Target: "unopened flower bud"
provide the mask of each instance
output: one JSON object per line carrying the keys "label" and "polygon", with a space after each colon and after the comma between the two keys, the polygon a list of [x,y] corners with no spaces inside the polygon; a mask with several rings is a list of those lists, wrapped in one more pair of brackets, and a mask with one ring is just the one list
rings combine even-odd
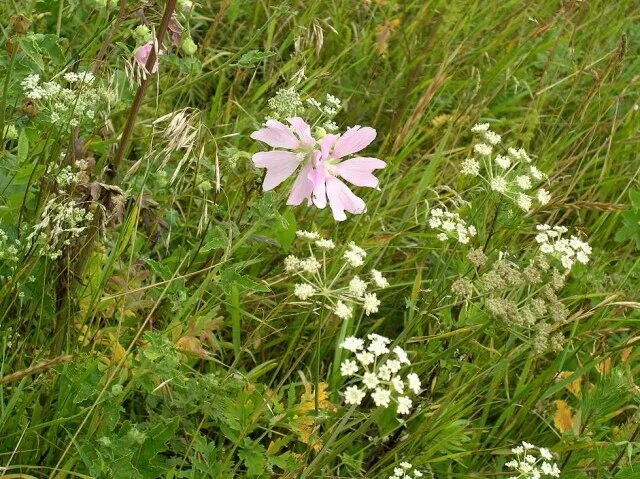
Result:
{"label": "unopened flower bud", "polygon": [[186,56],[191,56],[195,54],[197,50],[197,46],[193,40],[189,37],[188,37],[183,40],[181,47]]}

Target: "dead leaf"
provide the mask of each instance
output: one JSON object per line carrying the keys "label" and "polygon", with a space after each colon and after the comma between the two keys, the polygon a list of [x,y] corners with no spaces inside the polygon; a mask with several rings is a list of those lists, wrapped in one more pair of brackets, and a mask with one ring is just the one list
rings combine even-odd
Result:
{"label": "dead leaf", "polygon": [[564,433],[571,430],[573,425],[573,414],[571,409],[567,402],[563,400],[555,400],[556,412],[554,416],[554,425],[560,432]]}
{"label": "dead leaf", "polygon": [[596,369],[600,372],[601,375],[607,375],[611,372],[612,366],[612,358],[610,357],[596,365]]}
{"label": "dead leaf", "polygon": [[387,54],[389,46],[389,39],[394,31],[396,30],[400,23],[400,19],[393,19],[391,20],[385,20],[384,24],[377,26],[375,35],[376,37],[376,45],[378,52],[380,56],[384,56]]}

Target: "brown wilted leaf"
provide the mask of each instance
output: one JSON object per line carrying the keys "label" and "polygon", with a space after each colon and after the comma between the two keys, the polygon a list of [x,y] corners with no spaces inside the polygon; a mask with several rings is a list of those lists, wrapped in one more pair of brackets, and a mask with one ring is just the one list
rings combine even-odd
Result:
{"label": "brown wilted leaf", "polygon": [[400,19],[393,19],[391,20],[385,20],[384,24],[377,26],[375,35],[376,37],[376,45],[378,52],[381,56],[385,56],[387,54],[389,46],[389,39],[394,31],[396,30],[400,23]]}
{"label": "brown wilted leaf", "polygon": [[622,352],[621,357],[621,361],[622,363],[626,363],[628,361],[633,349],[632,347],[626,347]]}
{"label": "brown wilted leaf", "polygon": [[554,416],[554,425],[560,432],[564,433],[571,430],[573,425],[573,414],[571,409],[567,402],[563,400],[555,400],[556,412]]}
{"label": "brown wilted leaf", "polygon": [[207,352],[203,347],[199,339],[193,336],[184,336],[179,338],[175,345],[177,350],[185,354],[195,356],[206,360],[209,356]]}
{"label": "brown wilted leaf", "polygon": [[610,373],[612,368],[612,358],[610,357],[596,365],[596,369],[598,370],[601,375],[606,375]]}

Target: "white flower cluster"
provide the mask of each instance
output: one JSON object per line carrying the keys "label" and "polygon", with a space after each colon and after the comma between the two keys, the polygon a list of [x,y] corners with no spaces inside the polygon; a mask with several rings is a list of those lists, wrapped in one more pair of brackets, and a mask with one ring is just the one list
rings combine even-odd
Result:
{"label": "white flower cluster", "polygon": [[69,245],[88,227],[88,223],[93,219],[93,214],[74,202],[67,202],[61,201],[57,198],[53,198],[46,205],[41,216],[41,222],[36,224],[27,239],[39,244],[41,254],[55,260],[62,255],[62,250]]}
{"label": "white flower cluster", "polygon": [[14,264],[19,262],[20,241],[16,239],[12,241],[4,230],[0,229],[0,259],[1,261]]}
{"label": "white flower cluster", "polygon": [[69,71],[62,78],[69,84],[68,88],[55,81],[41,82],[38,74],[28,75],[21,83],[25,97],[38,102],[39,110],[47,113],[49,122],[58,125],[67,125],[73,128],[78,127],[83,119],[93,119],[101,97],[100,90],[91,87],[95,79],[94,75],[89,72],[74,73]]}
{"label": "white flower cluster", "polygon": [[524,211],[528,211],[532,208],[534,200],[541,206],[549,203],[551,196],[547,190],[534,184],[547,180],[547,176],[533,164],[533,160],[524,149],[507,148],[506,154],[498,154],[493,156],[495,146],[500,145],[502,140],[501,136],[491,130],[488,123],[474,125],[471,131],[482,138],[483,142],[475,144],[473,150],[481,159],[471,158],[464,160],[461,166],[461,173],[468,176],[479,177],[488,188],[508,198]]}
{"label": "white flower cluster", "polygon": [[415,468],[411,471],[413,467],[411,463],[406,462],[401,462],[399,467],[395,467],[392,475],[390,475],[388,479],[414,479],[419,478],[425,475],[419,470]]}
{"label": "white flower cluster", "polygon": [[445,241],[449,239],[454,239],[463,244],[468,244],[471,237],[475,236],[477,232],[473,225],[467,225],[466,221],[462,219],[458,213],[449,211],[445,208],[433,208],[427,213],[428,219],[428,224],[430,228],[439,231],[436,237],[441,241]]}
{"label": "white flower cluster", "polygon": [[592,250],[589,244],[577,237],[573,235],[569,238],[563,238],[563,234],[567,233],[568,229],[563,226],[556,226],[552,227],[547,224],[540,224],[536,226],[537,232],[535,239],[539,245],[541,254],[558,259],[566,270],[570,270],[576,261],[583,264],[588,263]]}
{"label": "white flower cluster", "polygon": [[267,115],[267,119],[285,120],[292,117],[299,116],[304,116],[310,118],[315,117],[314,125],[323,125],[319,130],[324,130],[324,132],[317,131],[318,137],[322,137],[327,132],[334,132],[338,130],[338,126],[333,120],[342,107],[342,103],[340,99],[330,94],[327,94],[324,102],[320,101],[313,97],[308,97],[303,102],[303,98],[294,85],[290,87],[279,89],[273,97],[268,100],[269,113]]}
{"label": "white flower cluster", "polygon": [[397,403],[397,413],[403,415],[409,414],[413,404],[409,394],[419,395],[421,391],[421,383],[417,374],[411,372],[403,379],[400,373],[403,368],[411,364],[406,351],[398,346],[391,351],[388,346],[391,342],[389,338],[375,334],[368,334],[368,345],[363,339],[351,336],[346,338],[340,347],[355,354],[355,359],[347,359],[342,362],[340,368],[341,374],[346,377],[358,379],[361,384],[350,385],[346,389],[344,395],[345,403],[351,405],[360,405],[368,393],[377,407],[389,407],[392,402]]}
{"label": "white flower cluster", "polygon": [[273,97],[268,100],[268,106],[270,110],[269,118],[281,120],[297,116],[303,106],[303,102],[295,87],[293,87],[279,89]]}
{"label": "white flower cluster", "polygon": [[560,477],[561,472],[557,464],[553,460],[553,456],[549,450],[545,448],[538,448],[532,444],[523,441],[521,445],[513,448],[512,453],[516,455],[516,458],[506,463],[506,466],[519,474],[517,476],[513,476],[507,479],[539,479],[543,477]]}
{"label": "white flower cluster", "polygon": [[[297,237],[308,242],[309,256],[305,258],[292,255],[287,256],[284,260],[285,273],[295,274],[303,281],[294,286],[294,295],[303,302],[313,298],[323,300],[324,304],[338,317],[345,320],[352,317],[354,305],[361,305],[366,315],[377,313],[380,303],[375,292],[369,292],[371,284],[377,288],[383,288],[389,286],[388,280],[378,271],[374,269],[370,272],[371,283],[364,280],[357,275],[353,275],[349,281],[344,277],[349,268],[357,268],[363,265],[367,255],[365,251],[354,243],[349,243],[341,259],[341,269],[331,278],[327,278],[326,257],[328,251],[335,249],[336,245],[332,240],[321,237],[318,233],[305,231],[297,231]],[[322,251],[322,261],[318,260],[314,253],[314,247]]]}

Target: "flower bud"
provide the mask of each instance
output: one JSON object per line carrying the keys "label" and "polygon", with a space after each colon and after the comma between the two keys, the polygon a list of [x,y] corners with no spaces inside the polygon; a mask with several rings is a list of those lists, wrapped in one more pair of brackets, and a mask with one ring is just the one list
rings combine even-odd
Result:
{"label": "flower bud", "polygon": [[186,56],[191,56],[195,54],[197,50],[197,46],[193,40],[189,37],[186,37],[183,41],[181,47]]}
{"label": "flower bud", "polygon": [[133,34],[136,44],[141,45],[145,44],[152,39],[152,35],[150,29],[145,25],[139,25],[134,29]]}

